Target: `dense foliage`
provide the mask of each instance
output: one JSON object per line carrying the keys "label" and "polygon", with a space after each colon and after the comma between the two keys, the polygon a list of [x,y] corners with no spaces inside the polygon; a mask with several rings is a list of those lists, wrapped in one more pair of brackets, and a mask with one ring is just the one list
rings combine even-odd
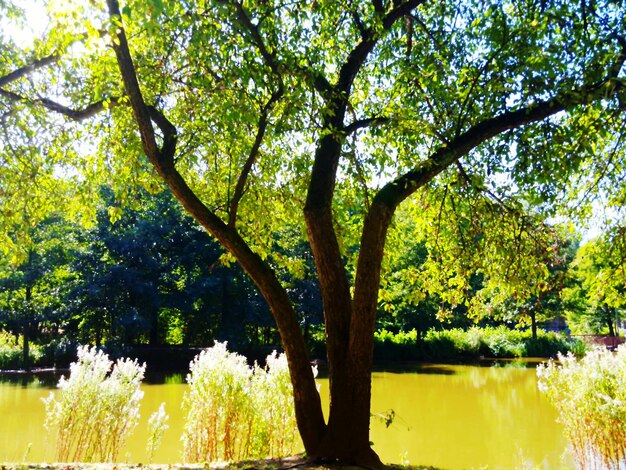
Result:
{"label": "dense foliage", "polygon": [[422,338],[418,338],[416,330],[394,334],[384,329],[376,332],[375,354],[379,359],[396,360],[417,360],[438,362],[454,360],[474,360],[485,358],[554,357],[560,353],[572,352],[578,355],[583,355],[587,347],[580,339],[568,339],[559,333],[540,331],[534,339],[530,330],[523,331],[513,330],[504,326],[483,328],[473,327],[469,329],[429,330]]}

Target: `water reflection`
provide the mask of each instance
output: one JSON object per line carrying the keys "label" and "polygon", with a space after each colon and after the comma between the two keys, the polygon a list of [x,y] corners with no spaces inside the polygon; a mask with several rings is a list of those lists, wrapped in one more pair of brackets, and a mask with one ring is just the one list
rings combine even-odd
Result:
{"label": "water reflection", "polygon": [[30,388],[48,388],[52,389],[56,387],[60,378],[63,374],[59,371],[43,371],[45,372],[30,373],[20,372],[0,373],[0,384],[6,384]]}
{"label": "water reflection", "polygon": [[[385,462],[402,462],[451,469],[471,468],[508,469],[527,467],[548,469],[570,467],[561,460],[567,447],[553,410],[537,389],[534,369],[519,362],[505,362],[496,366],[427,364],[382,367],[374,373],[373,386],[372,413],[379,416],[373,418],[371,437],[375,448]],[[0,461],[49,461],[53,459],[53,448],[43,428],[44,410],[41,398],[47,396],[56,385],[61,374],[57,372],[35,376],[17,375],[0,375]],[[170,416],[169,427],[164,436],[164,446],[156,452],[154,462],[173,463],[181,461],[183,419],[181,407],[187,373],[165,374],[152,373],[149,369],[142,389],[145,394],[141,409],[141,422],[121,458],[129,462],[146,463],[147,419],[163,401],[167,411]],[[327,407],[328,379],[320,379],[323,402]],[[386,422],[392,412],[394,419],[388,428]]]}

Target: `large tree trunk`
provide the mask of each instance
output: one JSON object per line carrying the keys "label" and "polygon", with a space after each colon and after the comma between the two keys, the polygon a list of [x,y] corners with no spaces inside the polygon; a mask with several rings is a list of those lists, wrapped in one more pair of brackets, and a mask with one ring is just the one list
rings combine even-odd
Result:
{"label": "large tree trunk", "polygon": [[[321,141],[317,149],[305,209],[308,234],[316,265],[324,307],[327,351],[329,368],[330,406],[328,427],[316,456],[369,467],[383,467],[381,461],[371,447],[369,438],[373,344],[377,301],[383,252],[386,234],[394,209],[375,199],[364,223],[353,298],[332,221],[332,198],[335,176],[342,142],[326,135]],[[334,118],[341,119],[341,114],[335,113]]]}

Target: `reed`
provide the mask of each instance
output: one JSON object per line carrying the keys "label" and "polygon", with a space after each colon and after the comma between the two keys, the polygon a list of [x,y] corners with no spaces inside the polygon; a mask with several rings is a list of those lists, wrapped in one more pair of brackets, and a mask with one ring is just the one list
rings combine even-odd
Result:
{"label": "reed", "polygon": [[60,462],[115,462],[123,445],[136,426],[139,418],[140,401],[144,394],[139,389],[146,367],[128,359],[118,360],[115,364],[101,351],[81,345],[78,349],[78,361],[71,364],[69,378],[62,377],[59,382],[57,393],[53,392],[44,401],[46,409],[45,427],[56,434],[56,459]]}
{"label": "reed", "polygon": [[183,399],[183,408],[186,414],[186,422],[182,438],[183,444],[183,457],[185,462],[202,462],[233,461],[282,456],[292,454],[300,444],[296,426],[291,384],[285,356],[274,353],[267,357],[265,367],[249,367],[244,357],[228,351],[225,343],[216,342],[215,346],[201,352],[190,364],[190,373],[187,378],[189,389]]}
{"label": "reed", "polygon": [[148,436],[146,449],[148,457],[148,462],[152,463],[155,451],[161,445],[164,433],[169,427],[167,423],[169,418],[165,411],[165,403],[161,403],[159,409],[151,415],[148,421]]}
{"label": "reed", "polygon": [[557,408],[560,421],[571,444],[577,461],[582,469],[617,469],[626,467],[626,347],[622,346],[614,353],[601,348],[593,349],[579,361],[571,354],[559,356],[559,363],[552,361],[537,368],[539,388]]}

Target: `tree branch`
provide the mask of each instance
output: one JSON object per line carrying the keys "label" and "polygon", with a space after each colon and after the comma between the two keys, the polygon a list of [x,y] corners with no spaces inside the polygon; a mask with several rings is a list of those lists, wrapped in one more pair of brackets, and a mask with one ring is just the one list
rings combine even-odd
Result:
{"label": "tree branch", "polygon": [[160,150],[162,160],[174,163],[173,162],[176,149],[178,135],[176,127],[167,119],[163,113],[153,106],[149,105],[148,108],[149,113],[152,120],[159,128],[163,134],[163,143]]}
{"label": "tree branch", "polygon": [[118,0],[107,0],[110,18],[116,23],[120,23],[113,46],[128,98],[139,129],[140,134],[143,147],[147,157],[154,163],[158,171],[162,168],[161,154],[157,144],[149,109],[144,101],[137,77],[135,68],[129,48],[125,32],[121,24],[121,15]]}
{"label": "tree branch", "polygon": [[239,203],[243,196],[246,182],[249,175],[258,157],[260,148],[266,131],[269,120],[269,115],[274,104],[282,97],[284,90],[282,83],[278,90],[274,92],[263,108],[260,116],[254,143],[239,175],[233,196],[229,204],[228,217],[228,225],[233,228],[236,226],[237,215]]}
{"label": "tree branch", "polygon": [[[343,99],[347,99],[353,82],[356,76],[370,53],[374,48],[378,40],[378,32],[372,28],[368,28],[363,36],[362,40],[350,53],[345,63],[341,68],[337,84],[338,90],[344,94]],[[408,0],[397,5],[383,18],[382,22],[383,30],[388,31],[398,19],[408,14],[426,0]]]}
{"label": "tree branch", "polygon": [[50,55],[36,60],[32,63],[17,69],[1,78],[0,76],[0,88],[5,86],[10,83],[30,74],[38,69],[42,68],[59,61],[61,56],[58,54],[52,54]]}
{"label": "tree branch", "polygon": [[147,106],[143,99],[122,23],[118,0],[107,0],[110,15],[113,21],[118,23],[117,41],[113,44],[118,64],[142,140],[144,150],[148,158],[160,176],[186,210],[235,257],[266,299],[275,318],[286,354],[294,388],[298,393],[294,394],[295,409],[299,430],[307,452],[313,453],[323,434],[325,426],[320,400],[317,392],[304,341],[296,315],[286,291],[281,284],[275,273],[248,245],[235,230],[228,226],[200,200],[174,166],[172,161],[158,149],[151,120],[151,115],[164,134],[164,142],[169,139],[173,140],[173,126],[159,113]]}
{"label": "tree branch", "polygon": [[374,6],[374,10],[378,13],[384,13],[385,9],[383,2],[383,0],[372,0],[372,2]]}
{"label": "tree branch", "polygon": [[13,102],[30,103],[28,104],[39,105],[51,111],[65,116],[74,121],[79,122],[92,117],[110,107],[119,106],[119,98],[115,97],[108,98],[92,103],[81,109],[74,109],[44,97],[34,99],[30,99],[19,94],[6,90],[0,88],[0,95],[8,99]]}
{"label": "tree branch", "polygon": [[361,119],[354,121],[343,129],[345,134],[349,135],[358,130],[362,128],[384,124],[390,122],[390,118],[384,117],[373,117]]}
{"label": "tree branch", "polygon": [[363,23],[357,11],[355,10],[351,10],[350,13],[353,19],[356,26],[360,33],[362,38],[364,39],[366,38],[368,33],[367,29]]}
{"label": "tree branch", "polygon": [[[30,74],[39,69],[55,63],[61,59],[61,55],[58,51],[47,56],[35,60],[31,63],[21,67],[0,78],[0,89],[10,83]],[[84,33],[79,35],[78,37],[71,41],[71,43],[88,38],[88,34]],[[100,37],[104,37],[108,33],[104,30],[99,30]]]}
{"label": "tree branch", "polygon": [[250,34],[254,42],[266,63],[275,74],[280,77],[278,64],[275,52],[270,52],[265,43],[262,37],[258,25],[253,24],[243,7],[243,4],[235,0],[232,4],[235,6],[238,20],[243,24]]}
{"label": "tree branch", "polygon": [[623,96],[626,86],[621,79],[611,77],[601,82],[563,93],[549,100],[543,100],[517,110],[506,112],[500,115],[480,122],[447,144],[442,146],[418,167],[384,186],[374,198],[374,202],[379,202],[394,208],[403,200],[425,184],[450,165],[479,145],[487,140],[508,130],[514,129],[530,123],[536,122],[577,105],[587,104],[606,97],[607,91],[611,91],[618,96]]}

